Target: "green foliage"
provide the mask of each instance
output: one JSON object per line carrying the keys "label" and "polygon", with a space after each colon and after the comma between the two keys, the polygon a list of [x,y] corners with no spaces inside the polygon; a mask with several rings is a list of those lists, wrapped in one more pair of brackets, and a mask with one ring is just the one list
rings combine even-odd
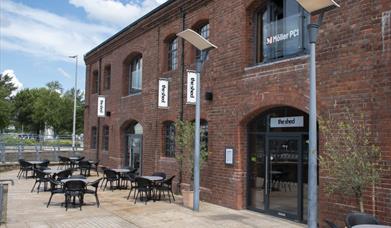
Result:
{"label": "green foliage", "polygon": [[[179,163],[182,164],[182,162],[187,160],[191,167],[191,175],[193,180],[194,174],[194,147],[195,125],[193,122],[177,120],[175,124],[176,128],[176,132],[175,136],[176,144],[183,152],[183,153],[176,154],[176,158]],[[200,170],[207,160],[208,156],[207,146],[205,142],[201,140],[200,151]]]}
{"label": "green foliage", "polygon": [[330,182],[326,187],[327,194],[340,193],[355,197],[360,210],[364,212],[363,201],[363,191],[369,187],[376,185],[380,180],[380,176],[381,170],[379,165],[381,161],[381,155],[379,147],[372,143],[375,139],[367,123],[364,114],[359,118],[354,118],[352,114],[348,110],[343,120],[337,121],[331,116],[326,120],[320,120],[320,130],[325,142],[325,152],[320,157],[320,165],[330,178]]}
{"label": "green foliage", "polygon": [[12,109],[11,98],[11,94],[16,88],[12,82],[11,83],[11,78],[9,75],[5,74],[6,75],[0,75],[0,131],[10,125]]}

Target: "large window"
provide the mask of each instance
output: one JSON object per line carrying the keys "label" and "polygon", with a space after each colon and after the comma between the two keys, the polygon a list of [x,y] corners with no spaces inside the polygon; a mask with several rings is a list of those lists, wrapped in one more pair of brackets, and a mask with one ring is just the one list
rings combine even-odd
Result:
{"label": "large window", "polygon": [[165,156],[168,157],[175,157],[175,123],[170,121],[171,122],[166,122],[164,125],[164,148]]}
{"label": "large window", "polygon": [[140,56],[135,58],[131,61],[131,63],[129,69],[129,83],[128,94],[131,94],[140,93],[142,89],[142,57]]}
{"label": "large window", "polygon": [[[197,31],[201,36],[208,40],[209,38],[209,24],[205,24],[200,27],[199,28]],[[196,61],[200,61],[199,60],[201,57],[201,51],[197,49],[196,50]]]}
{"label": "large window", "polygon": [[256,13],[257,27],[257,62],[265,62],[296,55],[303,53],[306,48],[307,39],[305,26],[308,24],[308,16],[296,1],[288,0],[269,0],[266,7]]}
{"label": "large window", "polygon": [[175,36],[168,44],[168,70],[175,70],[177,67],[178,58],[177,54],[178,46],[178,40]]}
{"label": "large window", "polygon": [[91,149],[96,149],[97,147],[97,129],[96,127],[92,127],[91,130]]}
{"label": "large window", "polygon": [[105,67],[104,74],[104,88],[105,90],[109,90],[111,86],[111,66],[109,65]]}
{"label": "large window", "polygon": [[103,143],[103,150],[108,151],[109,149],[109,128],[106,124],[104,127],[103,125],[103,141],[102,139]]}
{"label": "large window", "polygon": [[92,94],[98,93],[99,81],[99,74],[97,70],[93,71],[92,77],[92,81],[91,86],[92,86],[91,91]]}

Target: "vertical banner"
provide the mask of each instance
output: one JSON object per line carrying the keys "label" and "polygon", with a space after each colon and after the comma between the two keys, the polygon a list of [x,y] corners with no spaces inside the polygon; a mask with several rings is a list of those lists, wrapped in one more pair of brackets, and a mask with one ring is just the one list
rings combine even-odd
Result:
{"label": "vertical banner", "polygon": [[99,117],[104,117],[106,116],[105,103],[105,97],[103,96],[98,96],[98,103],[97,108],[98,106],[97,115]]}
{"label": "vertical banner", "polygon": [[196,102],[196,88],[197,88],[196,84],[197,80],[196,80],[198,75],[197,74],[196,72],[192,71],[188,71],[187,74],[187,103],[190,104],[195,104]]}
{"label": "vertical banner", "polygon": [[168,94],[169,96],[168,85],[168,80],[166,79],[159,79],[158,87],[159,85],[158,92],[158,107],[161,108],[168,108],[168,103],[169,99]]}

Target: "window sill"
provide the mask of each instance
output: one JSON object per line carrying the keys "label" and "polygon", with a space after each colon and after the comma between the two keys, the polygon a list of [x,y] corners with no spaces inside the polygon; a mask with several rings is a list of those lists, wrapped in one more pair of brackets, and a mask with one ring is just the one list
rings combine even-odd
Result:
{"label": "window sill", "polygon": [[125,98],[136,96],[138,96],[142,95],[142,92],[137,92],[139,93],[134,93],[124,96],[120,97],[124,99]]}
{"label": "window sill", "polygon": [[257,64],[253,66],[247,67],[244,68],[245,71],[249,71],[255,69],[271,66],[288,62],[298,60],[306,60],[310,57],[309,56],[308,54],[304,54],[296,57],[285,58],[283,59],[270,62],[258,63]]}
{"label": "window sill", "polygon": [[159,161],[162,162],[176,162],[176,158],[175,157],[171,157],[161,156]]}

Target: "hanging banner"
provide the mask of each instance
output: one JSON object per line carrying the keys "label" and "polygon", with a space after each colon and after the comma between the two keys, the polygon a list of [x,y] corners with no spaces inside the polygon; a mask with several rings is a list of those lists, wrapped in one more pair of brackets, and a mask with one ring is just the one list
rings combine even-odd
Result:
{"label": "hanging banner", "polygon": [[99,117],[104,117],[106,116],[105,101],[105,97],[103,96],[99,96],[98,99],[98,103],[97,108],[98,106],[97,115]]}
{"label": "hanging banner", "polygon": [[196,102],[196,92],[197,84],[196,86],[197,73],[193,71],[188,71],[187,74],[187,103],[190,104],[195,104]]}
{"label": "hanging banner", "polygon": [[292,117],[286,117],[270,118],[270,127],[273,128],[281,128],[298,127],[303,127],[304,125],[304,117],[302,116],[294,116]]}
{"label": "hanging banner", "polygon": [[158,87],[159,85],[158,92],[158,107],[161,108],[168,108],[168,97],[169,93],[168,88],[168,80],[166,79],[159,79]]}

